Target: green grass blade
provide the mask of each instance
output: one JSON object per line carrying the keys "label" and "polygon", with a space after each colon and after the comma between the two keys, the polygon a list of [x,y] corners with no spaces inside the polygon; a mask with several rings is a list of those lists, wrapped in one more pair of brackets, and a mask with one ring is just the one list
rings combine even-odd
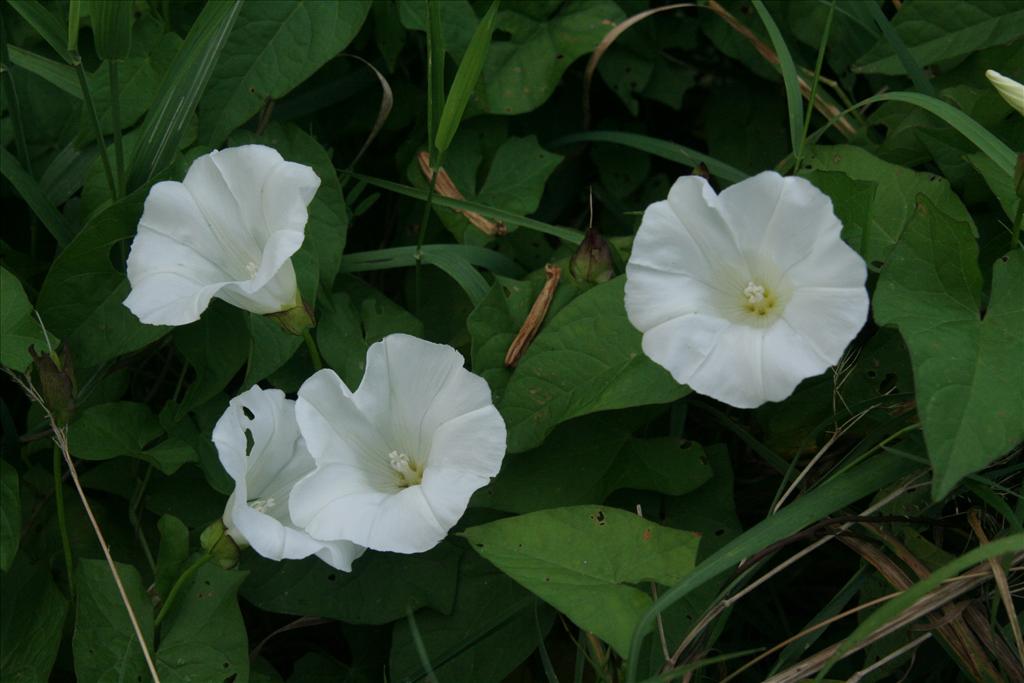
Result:
{"label": "green grass blade", "polygon": [[793,58],[778,27],[761,0],[752,0],[753,5],[765,26],[779,60],[779,66],[783,77],[786,94],[790,133],[793,152],[797,153],[800,146],[802,126],[804,118],[803,107],[799,78]]}
{"label": "green grass blade", "polygon": [[[579,245],[583,239],[584,233],[565,227],[555,226],[471,201],[450,199],[435,194],[431,200],[434,205],[453,209],[473,211],[482,215],[510,226],[515,226],[551,235],[572,244]],[[426,201],[428,194],[426,190],[352,172],[351,176],[368,184],[388,191],[422,201]]]}
{"label": "green grass blade", "polygon": [[1017,157],[1011,149],[987,129],[964,112],[941,100],[920,93],[900,91],[875,95],[860,102],[858,106],[884,101],[897,101],[920,107],[942,119],[974,144],[983,153],[999,166],[1002,171],[1012,178]]}
{"label": "green grass blade", "polygon": [[74,68],[13,45],[9,45],[8,49],[11,63],[41,78],[65,92],[79,99],[83,97],[81,89]]}
{"label": "green grass blade", "polygon": [[442,30],[440,0],[423,0],[427,7],[427,67],[428,143],[431,147],[430,152],[435,167],[440,165],[441,161],[433,144],[438,130],[441,113],[445,105],[445,49]]}
{"label": "green grass blade", "polygon": [[896,54],[917,90],[927,95],[936,96],[936,92],[933,85],[920,65],[913,56],[902,39],[893,27],[877,4],[873,2],[864,3],[872,19],[881,31],[882,35]]}
{"label": "green grass blade", "polygon": [[[80,25],[81,0],[69,0],[69,10],[67,36],[67,50],[73,54],[77,52],[79,27]],[[106,3],[94,3],[94,5],[101,5]]]}
{"label": "green grass blade", "polygon": [[417,260],[417,252],[421,252],[425,259],[437,255],[450,255],[461,259],[473,265],[507,277],[522,278],[526,273],[517,263],[500,253],[483,247],[455,244],[432,244],[423,246],[421,250],[414,246],[405,246],[348,254],[344,256],[341,266],[341,272],[354,273],[414,266]]}
{"label": "green grass blade", "polygon": [[111,60],[124,59],[129,56],[132,36],[132,2],[92,2],[91,7],[92,28],[95,40],[96,53],[102,60]]}
{"label": "green grass blade", "polygon": [[221,50],[242,7],[242,0],[207,3],[193,25],[160,86],[160,96],[147,114],[135,152],[128,166],[129,190],[139,187],[171,161],[189,118],[205,88]]}
{"label": "green grass blade", "polygon": [[422,262],[439,268],[455,280],[466,293],[474,307],[480,304],[486,296],[490,289],[490,285],[484,277],[466,260],[450,252],[424,251],[422,255]]}
{"label": "green grass blade", "polygon": [[412,609],[410,607],[407,612],[407,618],[409,625],[411,634],[418,657],[425,673],[427,680],[431,683],[439,683],[435,674],[414,616]]}
{"label": "green grass blade", "polygon": [[454,79],[452,86],[444,103],[435,138],[435,149],[442,155],[449,147],[460,124],[466,108],[478,81],[485,62],[496,20],[500,0],[494,0],[474,32]]}
{"label": "green grass blade", "polygon": [[67,30],[61,21],[36,0],[8,0],[7,4],[20,14],[22,18],[33,27],[36,31],[54,50],[68,65],[74,62],[73,54],[67,49],[68,37]]}
{"label": "green grass blade", "polygon": [[565,146],[582,142],[602,142],[620,145],[648,153],[661,158],[691,167],[703,163],[714,176],[729,182],[738,182],[747,178],[748,174],[726,163],[676,143],[640,134],[610,131],[588,131],[568,135],[557,139],[550,143],[551,147]]}
{"label": "green grass blade", "polygon": [[842,643],[831,660],[818,674],[817,680],[821,680],[827,673],[831,665],[852,648],[861,642],[874,631],[897,617],[905,610],[946,581],[954,578],[963,572],[992,558],[1024,552],[1024,533],[1016,533],[980,546],[956,558],[906,590],[900,595],[885,603],[860,622],[857,628]]}
{"label": "green grass blade", "polygon": [[65,246],[72,238],[72,232],[63,217],[54,205],[50,203],[38,182],[30,175],[24,169],[15,157],[4,148],[0,148],[0,168],[3,176],[7,179],[36,215],[61,247]]}
{"label": "green grass blade", "polygon": [[[660,613],[712,579],[736,567],[742,560],[824,518],[838,510],[916,470],[917,465],[882,454],[866,461],[844,473],[824,483],[750,529],[704,560],[681,582],[665,592],[643,616],[634,631],[630,652],[639,654],[642,642]],[[637,682],[639,657],[631,656],[628,662],[627,683]]]}
{"label": "green grass blade", "polygon": [[[830,3],[825,25],[819,45],[812,85],[808,99],[809,104],[815,102],[817,96],[826,49],[829,41],[837,0],[834,0]],[[805,144],[815,109],[811,104],[807,109],[801,133],[799,146],[795,151],[794,155],[795,159],[794,168],[799,169],[803,155]]]}

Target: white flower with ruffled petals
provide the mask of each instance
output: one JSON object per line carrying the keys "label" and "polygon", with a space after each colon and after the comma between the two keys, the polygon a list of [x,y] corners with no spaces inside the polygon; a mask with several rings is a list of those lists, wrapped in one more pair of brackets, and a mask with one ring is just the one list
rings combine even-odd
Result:
{"label": "white flower with ruffled petals", "polygon": [[332,370],[321,370],[308,379],[298,391],[296,414],[300,429],[317,464],[316,470],[297,484],[290,500],[291,518],[313,537],[326,540],[346,540],[375,550],[408,553],[424,552],[439,543],[465,512],[471,495],[499,471],[506,447],[506,427],[492,400],[487,382],[463,367],[464,359],[454,348],[395,333],[372,345],[367,352],[365,375],[354,393]]}
{"label": "white flower with ruffled petals", "polygon": [[289,503],[295,483],[314,469],[315,463],[306,448],[295,419],[294,401],[288,400],[280,390],[265,390],[254,387],[233,399],[213,430],[213,439],[223,466],[236,485],[227,503],[223,518],[227,534],[242,547],[249,544],[258,554],[273,560],[304,558],[314,554],[336,569],[350,572],[352,563],[366,549],[345,541],[323,541],[315,539],[293,523],[289,513]]}
{"label": "white flower with ruffled petals", "polygon": [[679,177],[666,199],[646,208],[626,269],[625,306],[630,322],[643,333],[642,347],[645,354],[693,390],[742,409],[788,398],[802,379],[820,374],[836,362],[866,321],[869,301],[865,286],[867,272],[863,259],[840,239],[841,226],[829,198],[805,179],[764,172],[730,187],[717,195],[705,179],[697,176]]}
{"label": "white flower with ruffled petals", "polygon": [[158,325],[184,325],[198,320],[214,296],[256,314],[276,313],[301,305],[291,257],[302,245],[308,214],[307,209],[321,182],[311,167],[284,160],[276,150],[262,145],[246,145],[199,156],[191,165],[183,182],[163,181],[151,187],[126,265],[131,292],[123,303],[144,323]]}
{"label": "white flower with ruffled petals", "polygon": [[985,73],[986,77],[992,84],[1003,99],[1015,110],[1022,115],[1024,115],[1024,84],[1010,78],[994,70],[989,69]]}

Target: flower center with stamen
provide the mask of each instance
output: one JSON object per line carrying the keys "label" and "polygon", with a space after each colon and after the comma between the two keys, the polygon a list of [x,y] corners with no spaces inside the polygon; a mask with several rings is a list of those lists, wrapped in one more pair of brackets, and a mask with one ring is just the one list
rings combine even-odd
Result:
{"label": "flower center with stamen", "polygon": [[758,316],[766,316],[775,306],[777,302],[774,293],[762,285],[749,281],[744,289],[742,293],[745,301],[744,308],[749,312]]}
{"label": "flower center with stamen", "polygon": [[399,487],[404,488],[420,484],[421,483],[423,474],[421,466],[409,458],[406,454],[393,450],[388,455],[389,463],[391,467],[399,476]]}
{"label": "flower center with stamen", "polygon": [[251,508],[260,513],[264,513],[275,506],[277,501],[272,497],[264,499],[257,499],[250,501],[247,503]]}
{"label": "flower center with stamen", "polygon": [[259,265],[252,261],[249,261],[246,266],[246,269],[250,277],[251,278],[255,277],[256,274],[259,269]]}

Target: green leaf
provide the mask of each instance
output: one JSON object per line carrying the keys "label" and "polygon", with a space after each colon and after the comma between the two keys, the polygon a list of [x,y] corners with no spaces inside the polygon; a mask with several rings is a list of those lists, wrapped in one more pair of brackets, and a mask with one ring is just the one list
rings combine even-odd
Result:
{"label": "green leaf", "polygon": [[263,610],[279,613],[330,618],[353,624],[382,624],[402,618],[408,610],[428,607],[443,613],[450,613],[455,594],[457,570],[462,553],[453,543],[443,542],[426,553],[407,555],[370,551],[354,562],[352,573],[339,572],[317,558],[282,563],[262,559],[251,554],[242,559],[251,574],[241,590],[245,599]]}
{"label": "green leaf", "polygon": [[792,151],[796,155],[802,146],[803,101],[799,83],[799,79],[793,59],[785,40],[770,13],[761,0],[752,0],[752,4],[764,24],[779,60],[779,66],[784,81],[789,119],[789,125]]}
{"label": "green leaf", "polygon": [[142,197],[132,196],[108,208],[91,220],[67,247],[55,259],[42,286],[36,305],[38,310],[54,333],[67,340],[73,350],[76,366],[83,368],[93,367],[118,355],[138,349],[163,336],[169,328],[161,326],[143,325],[122,303],[130,290],[124,275],[113,267],[110,258],[111,249],[120,242],[134,235],[142,208]]}
{"label": "green leaf", "polygon": [[198,322],[176,329],[173,335],[175,345],[197,373],[177,411],[179,417],[189,410],[201,405],[224,389],[248,358],[249,342],[245,335],[238,332],[245,328],[245,317],[241,310],[221,301],[215,301]]}
{"label": "green leaf", "polygon": [[200,141],[211,146],[220,145],[232,131],[256,114],[268,99],[280,99],[348,46],[361,27],[369,11],[370,3],[364,0],[349,0],[345,2],[327,2],[297,0],[293,2],[249,2],[242,7],[235,26],[228,38],[199,108]]}
{"label": "green leaf", "polygon": [[160,96],[147,115],[142,128],[141,138],[129,162],[129,190],[142,185],[170,163],[194,109],[205,88],[222,49],[242,6],[242,0],[206,4],[192,26],[182,46],[159,87]]}
{"label": "green leaf", "polygon": [[580,627],[592,632],[625,656],[629,651],[630,636],[651,601],[648,593],[630,585],[651,581],[670,586],[682,580],[693,568],[699,539],[698,535],[661,526],[614,507],[579,506],[540,511],[467,529],[465,534],[474,549],[508,575],[570,618]]}
{"label": "green leaf", "polygon": [[97,56],[103,60],[117,60],[127,58],[130,52],[132,39],[132,3],[118,2],[92,2],[90,6],[90,15]]}
{"label": "green leaf", "polygon": [[166,514],[158,520],[157,527],[160,534],[160,542],[157,559],[153,588],[156,595],[162,599],[166,599],[172,586],[183,570],[189,553],[189,530],[182,521],[172,515]]}
{"label": "green leaf", "polygon": [[625,15],[617,5],[609,0],[573,0],[562,7],[555,15],[546,18],[530,16],[528,8],[513,4],[498,14],[497,28],[510,36],[509,40],[497,40],[492,42],[484,68],[482,81],[477,90],[476,104],[485,112],[506,115],[523,113],[537,108],[550,97],[566,69],[578,58],[592,51],[602,39]]}
{"label": "green leaf", "polygon": [[[940,0],[915,0],[904,4],[892,21],[892,25],[919,64],[928,66],[988,47],[1010,42],[1024,35],[1024,10],[1015,0],[989,0],[980,3],[960,2],[944,2]],[[891,75],[906,74],[905,67],[887,40],[883,38],[853,67],[855,72]]]}
{"label": "green leaf", "polygon": [[475,30],[457,71],[441,112],[434,145],[439,154],[444,154],[450,145],[461,122],[467,105],[480,77],[491,40],[500,0],[494,0]]}
{"label": "green leaf", "polygon": [[163,683],[212,683],[231,680],[247,681],[249,673],[249,657],[247,633],[237,601],[237,593],[247,574],[242,571],[226,571],[207,563],[198,570],[189,585],[182,590],[167,619],[162,623],[160,646],[156,653],[157,669]]}
{"label": "green leaf", "polygon": [[62,22],[37,0],[9,0],[7,4],[21,15],[24,20],[44,39],[65,62],[72,64],[75,60],[67,48],[68,38],[67,31]]}
{"label": "green leaf", "polygon": [[7,572],[12,565],[18,549],[21,531],[21,506],[18,471],[5,461],[0,460],[0,571]]}
{"label": "green leaf", "polygon": [[701,445],[669,438],[633,439],[629,436],[632,425],[605,415],[592,415],[565,423],[554,430],[541,446],[527,452],[506,458],[499,476],[473,496],[471,505],[515,513],[525,513],[559,506],[603,503],[612,491],[626,488],[647,490],[675,496],[696,489],[710,479],[711,471]]}
{"label": "green leaf", "polygon": [[74,69],[66,64],[55,61],[14,45],[8,46],[11,63],[45,80],[78,99],[83,99],[81,87]]}
{"label": "green leaf", "polygon": [[[844,231],[843,237],[870,263],[884,262],[892,248],[897,242],[915,211],[916,199],[919,194],[924,194],[944,212],[956,220],[973,224],[970,216],[963,204],[944,179],[929,173],[920,173],[882,160],[857,146],[813,146],[805,159],[801,173],[809,171],[841,172],[853,180],[876,183],[877,187],[870,205],[870,220],[866,231]],[[868,188],[861,186],[859,191],[866,200]]]}
{"label": "green leaf", "polygon": [[154,446],[152,442],[164,435],[164,431],[159,421],[147,405],[133,402],[115,402],[92,406],[83,412],[69,427],[69,440],[71,451],[76,458],[87,460],[105,460],[121,456],[135,457],[155,466],[165,474],[172,474],[185,463],[195,461],[197,457],[195,451],[184,442],[173,437]]}
{"label": "green leaf", "polygon": [[865,6],[872,19],[880,30],[882,35],[896,54],[904,70],[912,80],[916,89],[922,93],[932,96],[936,94],[935,89],[922,68],[911,53],[899,34],[888,20],[879,5],[869,1]]}
{"label": "green leaf", "polygon": [[20,164],[17,159],[4,148],[0,148],[0,167],[4,178],[6,178],[43,224],[60,246],[66,245],[71,239],[72,233],[63,216],[50,201],[39,184]]}
{"label": "green leaf", "polygon": [[694,167],[703,163],[713,175],[730,182],[738,182],[748,177],[746,173],[714,158],[675,143],[639,134],[613,131],[588,131],[562,137],[551,144],[555,146],[569,145],[580,142],[605,142],[635,149],[690,167]]}
{"label": "green leaf", "polygon": [[688,393],[689,389],[676,383],[665,370],[648,359],[640,348],[641,334],[628,322],[623,303],[624,276],[586,291],[548,320],[519,362],[507,385],[498,407],[508,424],[508,448],[510,452],[519,452],[538,445],[556,425],[571,418],[599,411],[670,402]]}
{"label": "green leaf", "polygon": [[50,680],[50,674],[59,649],[68,602],[53,581],[48,566],[31,564],[23,552],[0,580],[0,602],[4,606],[0,613],[0,681],[35,683]]}
{"label": "green leaf", "polygon": [[1015,220],[1021,199],[1015,191],[1013,184],[1013,177],[1005,175],[996,163],[989,157],[980,153],[973,153],[964,157],[983,178],[991,191],[995,196],[1010,222]]}
{"label": "green leaf", "polygon": [[502,254],[486,248],[469,245],[435,244],[421,247],[411,246],[397,247],[345,255],[341,270],[347,273],[354,273],[414,266],[418,260],[428,263],[446,259],[457,259],[472,265],[487,269],[499,274],[517,276],[522,274],[522,269],[513,261]]}
{"label": "green leaf", "polygon": [[295,353],[302,344],[302,337],[285,332],[278,323],[264,316],[250,313],[247,317],[249,335],[250,339],[246,374],[241,386],[247,388],[269,376],[283,366]]}
{"label": "green leaf", "polygon": [[309,207],[309,220],[306,227],[306,237],[301,248],[294,258],[300,284],[302,280],[302,260],[306,259],[317,266],[319,283],[328,290],[338,272],[346,242],[349,220],[349,214],[331,156],[316,139],[295,125],[275,124],[269,126],[261,137],[247,131],[239,131],[231,137],[231,145],[250,144],[262,144],[272,146],[287,160],[308,165],[313,168],[322,182]]}
{"label": "green leaf", "polygon": [[[537,629],[535,622],[535,609],[541,610],[541,635],[546,634],[553,622],[553,614],[532,595],[477,556],[469,555],[463,560],[459,569],[458,591],[450,615],[422,609],[415,616],[427,655],[439,680],[446,681],[472,681],[476,683],[500,683],[536,649]],[[424,674],[408,621],[402,620],[396,623],[392,638],[390,657],[391,680],[397,683],[410,683],[423,680]]]}
{"label": "green leaf", "polygon": [[923,196],[914,215],[883,271],[874,298],[874,315],[878,324],[898,326],[909,348],[914,369],[917,403],[930,459],[935,470],[933,497],[937,500],[948,493],[965,476],[982,468],[1024,440],[1024,349],[1024,309],[1019,292],[1024,291],[1024,254],[1017,250],[999,259],[993,267],[992,291],[984,316],[980,315],[982,276],[977,262],[978,249],[969,226],[949,216]]}
{"label": "green leaf", "polygon": [[[28,350],[33,345],[37,353],[44,353],[49,350],[46,338],[33,315],[32,307],[18,279],[6,269],[0,268],[0,299],[3,303],[0,307],[0,364],[18,372],[24,372],[33,362]],[[50,344],[56,348],[58,341],[51,337]]]}
{"label": "green leaf", "polygon": [[[78,680],[105,683],[145,680],[149,675],[142,650],[109,567],[104,560],[82,559],[75,570],[75,581],[77,601],[74,633],[72,641],[75,669]],[[152,648],[153,626],[153,611],[140,574],[132,565],[117,563],[117,570],[146,640],[146,647]]]}
{"label": "green leaf", "polygon": [[1009,177],[1013,177],[1016,156],[1013,150],[983,126],[962,111],[941,100],[918,93],[908,92],[890,92],[873,96],[858,103],[864,105],[880,101],[896,101],[914,105],[926,110],[942,119],[969,140],[994,162]]}

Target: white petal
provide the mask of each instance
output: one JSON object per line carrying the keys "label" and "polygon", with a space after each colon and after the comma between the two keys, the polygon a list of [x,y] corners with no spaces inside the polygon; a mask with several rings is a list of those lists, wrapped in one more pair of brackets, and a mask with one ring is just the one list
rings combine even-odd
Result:
{"label": "white petal", "polygon": [[740,264],[744,261],[729,227],[722,218],[718,206],[718,198],[706,180],[697,176],[686,176],[678,179],[672,187],[667,200],[650,205],[645,211],[631,251],[630,262],[668,272],[684,274],[708,284],[715,284],[719,267],[724,264]]}
{"label": "white petal", "polygon": [[[296,481],[313,470],[314,463],[298,433],[293,404],[279,390],[263,390],[256,386],[230,401],[228,408],[214,427],[213,439],[226,472],[236,481],[236,487],[226,506],[224,520],[230,534],[239,542],[248,544],[258,553],[270,559],[300,559],[316,553],[337,568],[347,570],[363,550],[345,542],[329,544],[312,538],[309,534],[295,526],[288,513],[290,496]],[[248,500],[258,500],[265,507],[262,512],[251,506]],[[247,431],[253,444],[248,449]]]}
{"label": "white petal", "polygon": [[422,552],[431,548],[443,539],[448,530],[436,519],[423,494],[422,486],[412,486],[391,494],[366,488],[353,481],[351,467],[339,464],[323,465],[296,485],[291,502],[291,515],[313,537],[328,540],[345,539],[374,550],[404,553]]}
{"label": "white petal", "polygon": [[[215,175],[200,185],[201,177],[193,176],[191,167],[184,183],[198,197],[202,196],[203,189],[222,186],[233,199],[237,207],[238,224],[246,226],[259,244],[264,244],[269,237],[274,223],[268,222],[263,208],[265,191],[280,166],[287,163],[275,149],[261,145],[244,145],[214,152],[202,158],[209,162],[202,168],[203,176]],[[311,173],[312,169],[303,166]]]}
{"label": "white petal", "polygon": [[464,358],[453,347],[433,343],[404,334],[392,334],[371,346],[367,353],[366,368],[363,379],[353,398],[360,411],[372,421],[395,449],[422,463],[431,451],[431,441],[436,430],[444,423],[467,413],[492,405],[491,393],[486,381],[464,369]]}
{"label": "white petal", "polygon": [[789,268],[785,275],[793,287],[797,289],[808,286],[815,287],[864,288],[867,277],[867,268],[863,258],[836,235],[830,235],[821,237],[807,257]]}
{"label": "white petal", "polygon": [[645,332],[642,339],[642,349],[647,356],[670,372],[677,382],[692,386],[691,381],[694,374],[706,360],[721,336],[733,326],[723,318],[709,315],[695,314],[668,320]]}
{"label": "white petal", "polygon": [[631,260],[626,266],[627,280],[625,287],[625,307],[629,320],[638,330],[647,331],[667,321],[687,315],[715,310],[721,297],[729,296],[704,282],[687,275],[660,270]]}
{"label": "white petal", "polygon": [[308,207],[319,187],[321,181],[311,167],[291,162],[283,162],[274,168],[267,179],[262,195],[262,205],[263,215],[271,233],[286,230],[303,233],[308,220]]}
{"label": "white petal", "polygon": [[[264,252],[264,261],[273,260],[276,264],[277,270],[273,271],[271,266],[261,267],[251,281],[232,282],[223,286],[218,292],[216,296],[236,306],[261,315],[285,310],[301,304],[295,273],[290,257],[301,245],[301,238],[296,241],[293,234],[280,233],[281,239],[272,239],[271,245],[275,248]],[[278,255],[282,253],[287,253],[282,262]],[[290,245],[276,246],[289,241]]]}
{"label": "white petal", "polygon": [[1015,110],[1022,115],[1024,115],[1024,84],[1007,77],[996,71],[991,69],[984,72],[987,78],[997,90],[1002,98]]}
{"label": "white petal", "polygon": [[771,396],[780,394],[776,384],[765,381],[764,339],[766,330],[745,325],[731,325],[720,335],[707,356],[693,371],[687,383],[696,391],[739,408],[754,408],[769,400]]}
{"label": "white petal", "polygon": [[315,373],[300,387],[296,404],[296,418],[309,451],[318,465],[337,464],[347,467],[352,484],[376,490],[388,490],[394,486],[395,474],[388,463],[388,454],[395,449],[358,408],[352,399],[352,394],[333,370],[325,369]]}
{"label": "white petal", "polygon": [[719,196],[723,215],[734,231],[741,248],[746,254],[755,255],[769,254],[776,269],[784,271],[808,256],[819,239],[832,238],[838,240],[842,225],[835,215],[830,198],[805,179],[791,176],[785,177],[771,171],[766,171],[726,189]]}
{"label": "white petal", "polygon": [[838,362],[847,346],[856,336],[867,320],[869,301],[865,288],[861,286],[846,288],[833,287],[823,288],[807,287],[796,290],[783,313],[783,319],[806,340],[807,347],[815,350],[825,363],[825,368]]}

